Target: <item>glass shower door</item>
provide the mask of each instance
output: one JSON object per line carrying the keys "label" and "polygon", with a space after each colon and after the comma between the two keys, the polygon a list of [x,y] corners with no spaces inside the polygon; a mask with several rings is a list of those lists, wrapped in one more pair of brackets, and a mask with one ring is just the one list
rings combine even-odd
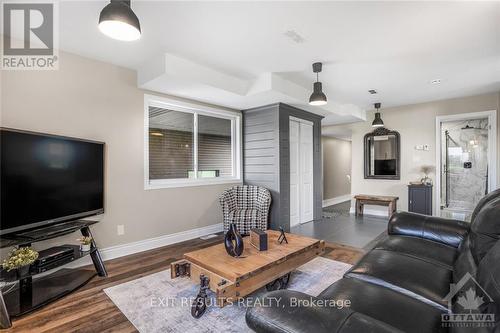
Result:
{"label": "glass shower door", "polygon": [[441,201],[441,216],[465,220],[470,220],[470,216],[475,206],[482,197],[487,193],[488,185],[488,119],[479,119],[475,120],[448,122],[442,124],[442,140]]}

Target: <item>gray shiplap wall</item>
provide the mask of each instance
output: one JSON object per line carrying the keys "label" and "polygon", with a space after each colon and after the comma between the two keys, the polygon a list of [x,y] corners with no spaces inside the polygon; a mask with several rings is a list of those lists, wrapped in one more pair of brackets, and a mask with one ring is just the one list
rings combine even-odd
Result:
{"label": "gray shiplap wall", "polygon": [[322,172],[321,149],[321,121],[322,117],[300,109],[281,103],[270,105],[243,111],[243,128],[244,142],[243,153],[244,183],[266,187],[270,190],[273,198],[270,216],[270,229],[278,229],[281,224],[288,231],[290,227],[289,213],[290,207],[290,190],[289,177],[290,173],[289,148],[289,120],[290,116],[307,120],[313,122],[313,131],[314,159],[313,163],[314,173],[314,219],[320,219],[322,212]]}
{"label": "gray shiplap wall", "polygon": [[272,206],[270,214],[270,220],[274,230],[279,224],[280,186],[279,181],[280,177],[279,170],[279,107],[276,105],[246,110],[243,113],[243,167],[244,183],[264,187],[270,190],[272,197]]}

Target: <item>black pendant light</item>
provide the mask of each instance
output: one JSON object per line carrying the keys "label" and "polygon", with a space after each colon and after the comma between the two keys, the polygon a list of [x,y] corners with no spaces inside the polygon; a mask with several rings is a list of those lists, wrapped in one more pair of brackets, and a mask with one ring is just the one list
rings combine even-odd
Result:
{"label": "black pendant light", "polygon": [[326,95],[322,92],[322,84],[319,80],[319,75],[318,73],[322,71],[322,64],[321,62],[317,62],[312,65],[313,67],[313,72],[316,73],[317,79],[313,86],[313,92],[310,97],[309,100],[309,104],[312,105],[318,106],[327,104],[327,99]]}
{"label": "black pendant light", "polygon": [[374,106],[377,111],[375,114],[375,117],[372,123],[372,127],[376,128],[379,127],[384,127],[384,124],[381,117],[379,110],[381,106],[381,103],[374,103]]}
{"label": "black pendant light", "polygon": [[114,39],[125,41],[131,41],[139,39],[141,36],[141,29],[139,20],[131,8],[130,0],[112,0],[101,12],[99,18],[99,28],[102,33]]}

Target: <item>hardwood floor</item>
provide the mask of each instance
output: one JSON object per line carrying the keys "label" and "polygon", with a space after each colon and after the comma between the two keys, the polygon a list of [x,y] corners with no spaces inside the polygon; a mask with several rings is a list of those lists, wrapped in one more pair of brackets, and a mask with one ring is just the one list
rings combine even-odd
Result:
{"label": "hardwood floor", "polygon": [[[222,242],[222,234],[217,237],[207,240],[196,239],[108,261],[105,262],[109,277],[105,278],[95,277],[85,286],[73,293],[33,313],[13,320],[13,328],[1,331],[6,333],[17,332],[103,332],[137,332],[135,328],[104,293],[103,289],[170,268],[170,263],[181,258],[184,253]],[[324,257],[352,264],[363,254],[363,250],[327,242]]]}

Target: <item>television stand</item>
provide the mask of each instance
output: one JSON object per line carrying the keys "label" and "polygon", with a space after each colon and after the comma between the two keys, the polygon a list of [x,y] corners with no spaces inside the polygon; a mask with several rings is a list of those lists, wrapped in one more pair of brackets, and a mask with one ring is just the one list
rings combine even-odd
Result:
{"label": "television stand", "polygon": [[46,239],[47,237],[58,236],[73,232],[78,230],[82,227],[86,225],[84,222],[78,221],[73,221],[75,222],[57,224],[46,227],[42,229],[38,229],[27,231],[17,234],[18,237],[25,237],[30,239],[35,240],[43,238]]}
{"label": "television stand", "polygon": [[[33,278],[42,272],[31,271],[19,277],[16,271],[8,272],[0,268],[0,282],[16,282],[15,287],[6,293],[0,292],[0,329],[11,328],[11,318],[26,314],[52,302],[74,291],[88,282],[97,275],[103,277],[108,276],[98,249],[94,241],[91,245],[91,251],[81,252],[78,245],[63,245],[73,248],[73,254],[70,259],[55,267],[51,267],[49,271],[66,264],[70,261],[78,260],[90,254],[95,270],[91,270],[79,268],[73,269],[64,268],[50,274],[44,273],[43,277]],[[66,223],[62,225],[51,226],[28,233],[11,234],[0,237],[0,248],[16,246],[22,247],[29,246],[33,243],[40,241],[59,237],[78,230],[86,237],[92,237],[89,226],[97,222],[80,220]]]}

